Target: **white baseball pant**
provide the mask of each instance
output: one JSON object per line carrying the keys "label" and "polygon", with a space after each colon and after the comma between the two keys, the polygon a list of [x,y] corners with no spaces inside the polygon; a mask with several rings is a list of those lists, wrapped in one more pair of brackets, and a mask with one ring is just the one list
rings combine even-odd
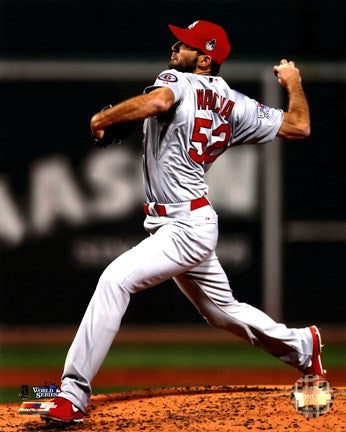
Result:
{"label": "white baseball pant", "polygon": [[175,205],[173,214],[179,217],[167,217],[147,216],[144,226],[151,235],[136,246],[115,259],[103,272],[67,356],[63,375],[60,395],[69,400],[81,410],[85,410],[91,396],[91,382],[102,364],[117,333],[122,319],[130,300],[130,295],[173,277],[181,290],[194,304],[210,325],[229,331],[266,351],[290,365],[301,370],[306,367],[312,354],[312,340],[309,328],[289,329],[283,324],[278,324],[263,312],[245,303],[240,303],[234,299],[226,274],[222,268],[214,251],[216,246],[218,234],[217,216],[210,205],[191,211],[185,209],[180,212]]}

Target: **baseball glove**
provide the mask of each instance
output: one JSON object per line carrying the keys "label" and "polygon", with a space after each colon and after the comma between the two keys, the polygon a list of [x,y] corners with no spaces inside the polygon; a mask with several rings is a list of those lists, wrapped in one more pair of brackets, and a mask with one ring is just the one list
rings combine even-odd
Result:
{"label": "baseball glove", "polygon": [[[108,126],[105,130],[104,136],[100,139],[96,138],[91,132],[91,140],[93,144],[99,147],[106,147],[113,144],[120,144],[122,140],[129,136],[136,128],[139,122],[128,122],[124,123],[120,123]],[[104,111],[111,108],[113,106],[110,104],[106,106],[100,111]]]}

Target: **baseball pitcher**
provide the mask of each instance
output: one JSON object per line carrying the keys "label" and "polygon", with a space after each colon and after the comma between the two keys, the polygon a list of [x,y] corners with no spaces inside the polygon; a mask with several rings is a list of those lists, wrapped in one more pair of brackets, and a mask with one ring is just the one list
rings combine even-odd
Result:
{"label": "baseball pitcher", "polygon": [[153,84],[145,89],[144,93],[101,111],[91,118],[91,131],[98,144],[107,144],[111,129],[115,134],[118,126],[144,120],[143,131],[143,164],[146,199],[144,206],[145,219],[144,226],[149,236],[135,247],[115,259],[103,272],[66,358],[60,394],[45,417],[62,422],[81,422],[90,398],[92,380],[97,373],[116,335],[132,294],[173,278],[179,288],[190,300],[210,325],[226,330],[265,350],[305,374],[324,375],[320,354],[321,348],[320,334],[315,326],[303,328],[288,328],[283,324],[278,324],[263,312],[234,298],[228,279],[215,253],[218,235],[218,218],[212,204],[204,178],[205,173],[222,153],[235,145],[268,143],[277,136],[287,140],[305,138],[310,134],[309,108],[304,94],[299,70],[292,61],[283,60],[272,69],[279,83],[287,92],[289,102],[287,111],[266,106],[229,87],[219,74],[220,65],[227,59],[231,45],[223,28],[211,22],[199,20],[184,28],[168,25],[177,41],[172,47],[168,69],[160,72]]}

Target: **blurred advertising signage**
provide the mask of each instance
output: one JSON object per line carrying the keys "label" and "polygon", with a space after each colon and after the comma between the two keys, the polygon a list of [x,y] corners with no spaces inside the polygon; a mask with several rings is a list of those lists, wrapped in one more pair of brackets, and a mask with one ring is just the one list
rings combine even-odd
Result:
{"label": "blurred advertising signage", "polygon": [[[23,198],[13,189],[10,177],[0,174],[0,243],[16,246],[23,242],[27,236],[38,237],[53,233],[57,223],[62,220],[65,224],[77,227],[107,220],[119,220],[134,212],[142,211],[142,204],[144,200],[144,189],[142,183],[142,170],[140,156],[136,157],[133,152],[125,147],[111,147],[106,149],[96,150],[88,154],[76,170],[66,155],[54,155],[32,162],[30,166],[27,189]],[[216,210],[224,215],[250,218],[256,213],[258,202],[258,154],[255,147],[245,146],[231,149],[218,159],[208,173],[209,196]]]}

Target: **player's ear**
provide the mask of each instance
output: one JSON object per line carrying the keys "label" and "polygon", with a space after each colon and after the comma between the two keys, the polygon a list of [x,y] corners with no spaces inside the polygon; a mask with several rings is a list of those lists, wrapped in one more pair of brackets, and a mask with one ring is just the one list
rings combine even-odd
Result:
{"label": "player's ear", "polygon": [[202,53],[204,54],[199,55],[198,62],[198,66],[203,69],[206,69],[211,67],[212,59],[209,55]]}

